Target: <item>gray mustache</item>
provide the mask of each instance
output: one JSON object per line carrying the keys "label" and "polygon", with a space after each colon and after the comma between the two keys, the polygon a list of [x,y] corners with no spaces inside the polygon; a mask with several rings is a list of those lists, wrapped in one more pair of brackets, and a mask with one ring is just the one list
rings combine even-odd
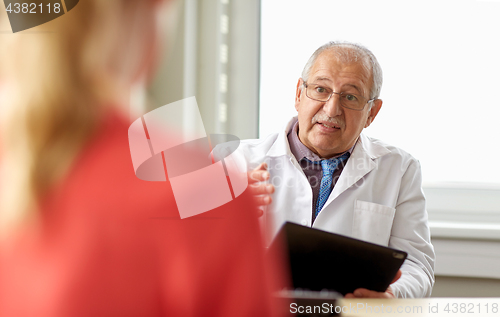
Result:
{"label": "gray mustache", "polygon": [[314,124],[318,122],[329,123],[334,124],[342,128],[344,127],[344,126],[343,122],[335,118],[330,117],[325,114],[316,114],[312,119],[312,124]]}

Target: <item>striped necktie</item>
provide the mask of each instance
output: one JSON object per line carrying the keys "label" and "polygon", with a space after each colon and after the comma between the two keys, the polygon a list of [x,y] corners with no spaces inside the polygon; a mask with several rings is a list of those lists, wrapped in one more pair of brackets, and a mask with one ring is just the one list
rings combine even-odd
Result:
{"label": "striped necktie", "polygon": [[315,218],[317,217],[327,200],[332,190],[333,174],[340,164],[345,161],[349,158],[350,154],[349,151],[343,155],[337,158],[326,160],[320,161],[323,173],[321,181],[319,194],[317,199],[315,211]]}

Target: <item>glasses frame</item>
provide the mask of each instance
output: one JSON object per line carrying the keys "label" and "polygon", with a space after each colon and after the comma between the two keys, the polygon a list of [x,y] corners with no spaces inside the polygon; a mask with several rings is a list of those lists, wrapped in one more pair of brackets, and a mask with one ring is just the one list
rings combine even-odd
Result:
{"label": "glasses frame", "polygon": [[[367,99],[364,97],[359,95],[353,94],[348,94],[341,92],[336,92],[332,90],[332,94],[331,92],[330,95],[327,100],[321,100],[315,99],[309,96],[307,92],[308,85],[304,80],[303,84],[305,88],[305,93],[306,95],[309,99],[321,102],[328,102],[331,98],[333,94],[336,94],[340,96],[347,95],[352,95],[361,97],[365,99]],[[366,101],[366,102],[361,109],[357,109],[345,106],[342,102],[341,98],[340,101],[341,106],[347,109],[358,111],[363,111],[368,103],[373,102],[371,101],[377,100],[377,98],[373,98]],[[323,88],[330,89],[326,87],[325,87]]]}

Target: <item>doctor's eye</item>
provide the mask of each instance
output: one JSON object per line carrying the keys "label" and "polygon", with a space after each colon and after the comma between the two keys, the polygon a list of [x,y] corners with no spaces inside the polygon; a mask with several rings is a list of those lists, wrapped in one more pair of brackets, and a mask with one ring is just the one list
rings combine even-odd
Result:
{"label": "doctor's eye", "polygon": [[315,91],[316,92],[320,94],[329,94],[329,91],[325,88],[320,86],[316,86]]}
{"label": "doctor's eye", "polygon": [[346,100],[349,101],[353,102],[358,101],[358,98],[354,95],[350,94],[346,94],[345,97]]}

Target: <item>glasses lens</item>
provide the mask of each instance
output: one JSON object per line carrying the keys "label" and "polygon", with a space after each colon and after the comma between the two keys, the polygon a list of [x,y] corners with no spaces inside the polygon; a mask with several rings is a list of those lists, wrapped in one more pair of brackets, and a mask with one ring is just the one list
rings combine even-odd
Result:
{"label": "glasses lens", "polygon": [[[354,94],[340,93],[335,93],[339,95],[342,106],[346,108],[357,110],[362,110],[367,102],[367,99],[359,95]],[[306,95],[310,98],[315,100],[324,102],[328,101],[330,97],[334,92],[331,89],[317,85],[312,84],[306,86]]]}
{"label": "glasses lens", "polygon": [[330,89],[317,85],[308,85],[306,89],[307,95],[310,98],[320,101],[326,101],[329,99],[332,92]]}
{"label": "glasses lens", "polygon": [[365,104],[366,104],[366,99],[363,97],[358,95],[341,93],[341,102],[344,107],[352,109],[359,110],[363,109]]}

